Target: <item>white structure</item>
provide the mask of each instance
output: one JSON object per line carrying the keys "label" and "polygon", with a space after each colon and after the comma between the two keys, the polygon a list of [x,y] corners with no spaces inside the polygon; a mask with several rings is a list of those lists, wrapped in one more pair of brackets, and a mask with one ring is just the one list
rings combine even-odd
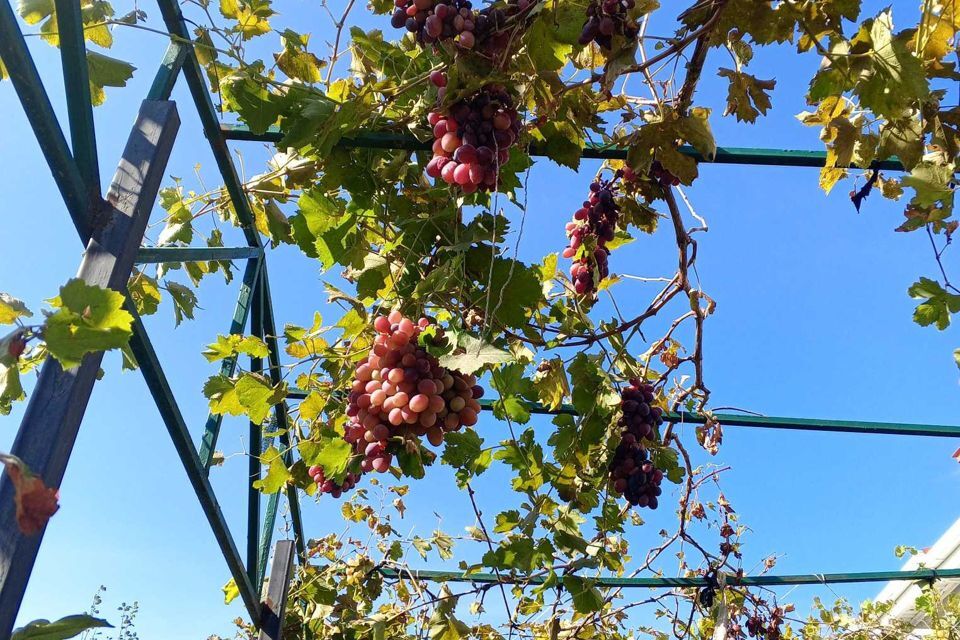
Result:
{"label": "white structure", "polygon": [[[960,518],[939,538],[934,545],[910,558],[903,566],[902,570],[960,568]],[[915,628],[917,637],[921,637],[929,633],[924,616],[914,611],[914,602],[921,592],[916,583],[905,581],[888,582],[875,601],[890,601],[894,603],[889,615],[890,618],[906,621]],[[960,591],[960,580],[940,580],[936,584],[943,594],[948,595]]]}

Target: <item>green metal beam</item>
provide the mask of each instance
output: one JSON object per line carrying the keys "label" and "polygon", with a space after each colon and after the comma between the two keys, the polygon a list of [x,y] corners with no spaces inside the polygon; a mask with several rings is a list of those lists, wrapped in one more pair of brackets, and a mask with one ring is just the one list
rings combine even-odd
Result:
{"label": "green metal beam", "polygon": [[30,54],[10,2],[0,2],[0,55],[49,166],[78,233],[86,243],[93,233],[95,211],[91,210],[91,195],[69,148],[34,62]]}
{"label": "green metal beam", "polygon": [[[733,426],[820,432],[831,432],[939,437],[960,437],[960,426],[949,425],[898,423],[796,418],[748,415],[731,413],[717,413],[710,416],[725,427]],[[705,424],[709,416],[685,412],[669,412],[664,414],[665,421],[674,423]],[[556,415],[560,414],[577,415],[577,412],[572,405],[561,405],[558,409],[552,410],[539,403],[524,403],[531,414]],[[308,394],[301,389],[292,389],[288,394],[288,399],[301,400]],[[482,410],[492,410],[496,401],[485,399],[480,401]]]}
{"label": "green metal beam", "polygon": [[[679,149],[681,153],[703,163],[714,164],[809,167],[823,167],[826,161],[826,153],[818,151],[725,147],[720,147],[712,160],[707,160],[690,146],[684,146]],[[338,145],[346,148],[397,149],[418,151],[431,149],[430,141],[420,141],[410,135],[385,132],[361,132],[354,136],[342,139]],[[254,134],[245,126],[223,124],[221,128],[226,139],[242,141],[279,142],[284,135],[275,127],[263,134]],[[582,158],[597,159],[625,159],[628,150],[608,145],[588,144],[582,154]],[[874,163],[871,167],[884,170],[903,171],[903,165],[895,158]],[[530,147],[531,155],[543,155],[543,147],[533,143]]]}
{"label": "green metal beam", "polygon": [[[250,313],[254,287],[258,279],[263,260],[257,259],[248,261],[240,288],[233,318],[232,317],[229,333],[235,335],[241,334],[247,325],[247,321]],[[200,444],[199,458],[205,475],[209,474],[223,418],[222,414],[216,414],[210,413],[208,417]],[[235,357],[225,358],[221,365],[220,375],[228,377],[233,375],[237,362]]]}
{"label": "green metal beam", "polygon": [[76,0],[55,0],[56,18],[73,155],[90,194],[98,198],[101,192],[97,146],[85,45],[84,27],[81,10],[81,3]]}
{"label": "green metal beam", "polygon": [[272,536],[278,510],[280,491],[269,494],[261,530],[258,557],[258,574],[256,584],[262,593]]}
{"label": "green metal beam", "polygon": [[[770,587],[796,585],[809,585],[851,583],[869,583],[895,581],[934,581],[940,579],[960,579],[960,569],[919,569],[908,571],[885,571],[869,572],[750,576],[738,577],[733,574],[725,574],[725,583],[730,586],[763,586]],[[470,574],[454,571],[399,570],[383,568],[379,570],[384,577],[391,578],[407,577],[424,581],[474,583],[542,584],[546,580],[545,576],[522,577],[507,574],[477,573]],[[596,586],[608,588],[656,588],[709,586],[707,579],[700,577],[681,578],[663,577],[629,578],[602,578],[596,580]]]}
{"label": "green metal beam", "polygon": [[[207,138],[226,189],[230,197],[248,244],[253,247],[261,247],[262,243],[259,233],[255,227],[253,214],[230,154],[226,140],[220,129],[219,120],[207,86],[206,76],[197,59],[194,49],[190,46],[183,67],[183,72],[193,99],[197,107],[204,133]],[[158,0],[159,7],[168,32],[184,42],[192,42],[191,35],[177,0]]]}
{"label": "green metal beam", "polygon": [[[246,561],[247,574],[254,585],[259,585],[261,571],[259,563],[260,559],[259,546],[260,530],[260,491],[252,486],[261,479],[261,456],[263,452],[263,433],[261,425],[251,420],[249,424],[247,505],[247,538]],[[264,307],[263,272],[262,266],[253,291],[253,300],[251,306],[251,335],[264,339],[263,316]],[[263,373],[263,359],[259,357],[250,357],[250,372]]]}
{"label": "green metal beam", "polygon": [[[264,292],[264,322],[265,338],[269,351],[269,369],[271,380],[274,385],[280,384],[283,378],[282,373],[278,340],[268,273],[264,264],[262,276]],[[305,538],[304,533],[298,493],[296,487],[288,484],[287,493],[298,556],[305,562],[306,556]],[[283,426],[280,430],[280,441],[285,450],[284,459],[288,467],[293,464],[292,442],[287,428],[288,422],[288,411],[285,401],[275,406],[275,413],[278,425]]]}
{"label": "green metal beam", "polygon": [[245,569],[243,562],[196,450],[192,443],[188,428],[155,352],[140,318],[132,309],[132,305],[128,305],[128,309],[134,317],[133,334],[130,344],[145,380],[157,406],[210,527],[213,532],[251,620],[258,620],[260,616],[260,606],[259,597]]}
{"label": "green metal beam", "polygon": [[188,53],[188,48],[171,41],[166,51],[148,94],[148,99],[166,100],[170,97]]}
{"label": "green metal beam", "polygon": [[263,255],[262,249],[255,247],[141,247],[136,262],[140,264],[149,264],[183,262],[194,262],[257,259]]}

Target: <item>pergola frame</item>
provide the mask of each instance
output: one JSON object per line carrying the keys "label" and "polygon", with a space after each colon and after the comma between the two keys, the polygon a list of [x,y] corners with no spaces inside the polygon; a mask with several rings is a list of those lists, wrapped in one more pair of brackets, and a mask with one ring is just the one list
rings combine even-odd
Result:
{"label": "pergola frame", "polygon": [[[263,243],[228,147],[228,140],[278,142],[282,136],[275,130],[257,136],[244,127],[220,124],[178,0],[157,0],[171,41],[144,102],[106,197],[101,196],[97,147],[88,79],[83,25],[78,2],[55,0],[71,140],[69,146],[9,3],[0,0],[0,54],[85,249],[78,277],[90,284],[125,292],[134,264],[227,260],[246,261],[229,333],[249,333],[264,340],[270,351],[266,362],[253,358],[250,370],[266,371],[275,385],[282,381],[280,353]],[[297,489],[288,485],[287,494],[295,540],[276,542],[268,595],[261,597],[280,493],[269,495],[262,523],[260,493],[248,485],[246,553],[237,548],[208,479],[223,416],[209,414],[199,445],[195,446],[142,321],[129,298],[126,305],[134,320],[130,345],[252,622],[261,630],[261,638],[279,638],[295,547],[300,563],[307,561]],[[220,173],[239,220],[247,246],[214,248],[140,247],[180,122],[170,95],[180,75],[184,76]],[[45,362],[24,414],[12,451],[54,488],[61,483],[103,354],[88,354],[79,367],[65,371],[52,359]],[[0,478],[0,639],[10,636],[44,534],[23,537],[16,526],[12,482]],[[841,421],[720,414],[712,417],[726,426],[960,438],[958,426]],[[729,585],[782,585],[960,578],[960,570],[921,570],[726,578]],[[711,163],[820,167],[826,162],[823,152],[764,149],[720,148]],[[403,134],[368,132],[340,141],[341,147],[428,150],[431,144]],[[450,571],[383,571],[385,577],[482,583],[510,578]],[[660,588],[705,585],[705,578],[601,578],[599,586]],[[626,149],[589,145],[582,157],[603,159],[624,158]],[[265,445],[260,424],[250,424],[251,453],[261,452]],[[665,416],[671,422],[704,423],[709,417],[683,412]],[[279,439],[289,465],[294,461],[289,433],[282,429]],[[286,400],[273,407],[276,424],[288,424]],[[249,456],[250,484],[262,475],[259,457]],[[575,413],[568,405],[553,411],[531,404],[532,413]],[[223,361],[220,373],[229,376],[235,372],[236,358]],[[895,159],[877,163],[870,168],[903,170]],[[681,147],[680,152],[706,163],[691,147]],[[287,398],[302,399],[305,393],[294,389]]]}

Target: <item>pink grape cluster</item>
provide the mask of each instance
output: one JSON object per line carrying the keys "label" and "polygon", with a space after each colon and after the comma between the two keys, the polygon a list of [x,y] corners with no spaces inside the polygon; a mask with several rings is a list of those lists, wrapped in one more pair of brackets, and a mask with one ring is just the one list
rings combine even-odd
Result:
{"label": "pink grape cluster", "polygon": [[630,40],[636,38],[639,32],[639,25],[630,17],[630,12],[635,6],[635,0],[594,0],[587,6],[587,18],[579,38],[579,43],[584,46],[594,40],[600,47],[608,50],[612,48],[614,35],[621,35]]}
{"label": "pink grape cluster", "polygon": [[445,114],[435,110],[429,114],[428,121],[434,130],[433,157],[428,163],[426,170],[429,177],[438,178],[450,185],[456,185],[465,193],[491,190],[496,188],[499,168],[509,161],[509,149],[518,139],[521,129],[520,121],[512,99],[503,86],[489,85],[470,98],[456,102]]}
{"label": "pink grape cluster", "polygon": [[395,448],[403,446],[403,439],[425,436],[434,447],[443,443],[445,433],[477,424],[483,388],[476,384],[476,377],[441,367],[436,359],[417,344],[420,333],[431,324],[430,318],[422,318],[416,323],[394,310],[389,315],[376,318],[374,325],[377,335],[372,349],[366,360],[357,365],[346,414],[350,417],[344,437],[362,457],[360,467],[363,472],[383,472],[389,469]]}
{"label": "pink grape cluster", "polygon": [[652,386],[635,379],[621,391],[621,417],[618,423],[621,429],[621,440],[609,465],[609,475],[614,491],[624,496],[631,505],[657,509],[663,474],[648,458],[648,452],[642,441],[654,439],[656,427],[662,423],[662,410],[652,405],[656,394]]}
{"label": "pink grape cluster", "polygon": [[330,479],[326,479],[324,470],[322,466],[311,466],[308,470],[309,475],[317,485],[320,492],[330,494],[335,498],[339,498],[341,494],[353,488],[359,479],[360,475],[353,473],[347,473],[342,483],[337,483]]}
{"label": "pink grape cluster", "polygon": [[597,180],[590,185],[590,196],[575,213],[573,221],[567,223],[566,228],[569,244],[563,251],[563,258],[573,259],[570,274],[576,293],[582,295],[595,293],[599,282],[609,276],[608,256],[610,252],[606,245],[614,238],[621,208],[616,202],[616,181],[622,176],[619,170],[611,180]]}

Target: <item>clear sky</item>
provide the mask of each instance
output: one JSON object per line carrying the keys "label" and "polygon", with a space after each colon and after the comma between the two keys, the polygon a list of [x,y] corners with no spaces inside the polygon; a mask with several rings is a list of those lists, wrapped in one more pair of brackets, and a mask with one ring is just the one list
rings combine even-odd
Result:
{"label": "clear sky", "polygon": [[[950,354],[960,343],[954,328],[941,332],[913,324],[906,289],[919,275],[938,275],[925,234],[896,234],[903,206],[871,197],[858,216],[847,198],[848,184],[840,184],[829,198],[818,191],[815,169],[705,166],[689,197],[711,227],[700,239],[699,276],[718,308],[707,324],[705,362],[713,406],[734,406],[772,415],[935,423],[959,423],[958,372]],[[121,373],[117,356],[105,358],[106,378],[97,384],[61,489],[62,507],[48,528],[19,620],[53,618],[86,610],[99,584],[107,585],[105,614],[118,621],[111,609],[122,601],[140,601],[138,629],[142,638],[197,639],[214,632],[229,635],[240,605],[223,606],[220,588],[230,577],[158,414],[139,373]],[[896,569],[895,545],[928,546],[955,520],[960,469],[950,456],[957,444],[947,440],[881,436],[810,434],[729,427],[717,463],[733,466],[722,486],[751,532],[747,538],[747,566],[772,553],[781,554],[779,573]],[[0,137],[0,289],[26,300],[36,312],[78,268],[81,246],[10,83],[0,84],[0,111],[6,118]],[[752,128],[721,116],[726,87],[706,71],[698,99],[714,109],[713,126],[719,145],[820,149],[817,131],[804,128],[792,116],[804,108],[803,89],[819,60],[784,49],[759,51],[750,73],[778,81],[772,114]],[[201,288],[198,319],[175,328],[169,305],[146,322],[196,441],[208,411],[199,387],[214,370],[198,352],[227,328],[238,288],[209,278]],[[521,258],[532,260],[565,246],[564,225],[582,196],[596,165],[585,161],[580,176],[542,159],[531,172]],[[162,36],[128,30],[117,33],[114,54],[132,61],[139,68],[128,88],[108,90],[108,102],[96,112],[103,182],[108,183],[142,97],[166,46]],[[268,256],[278,323],[309,324],[315,309],[326,310],[321,273],[294,248],[283,247]],[[447,468],[437,466],[411,492],[404,524],[422,533],[434,529],[436,504],[448,532],[473,524],[473,514]],[[183,81],[174,92],[183,123],[167,172],[195,188],[194,164],[199,163],[207,186],[217,184],[212,160]],[[613,272],[661,276],[674,264],[668,234],[660,233],[614,253]],[[225,513],[242,549],[246,463],[240,454],[210,474]],[[314,33],[313,48],[322,54],[330,20],[316,1],[284,0],[276,24]],[[31,45],[56,107],[66,123],[58,52],[33,38]],[[339,504],[329,498],[303,501],[308,537],[339,529]],[[877,593],[881,585],[798,590],[793,596],[802,609],[815,592],[830,598],[832,591],[860,599]],[[228,455],[244,451],[245,423],[227,419],[220,444]],[[238,143],[249,176],[259,171],[268,154],[262,144]],[[0,421],[0,450],[9,450],[22,415],[23,403]],[[637,545],[674,518],[668,507],[632,536]],[[481,507],[490,514],[501,507],[493,473],[480,493]],[[622,284],[618,299],[640,306],[650,291],[640,284]],[[898,27],[915,17],[915,1],[893,1]],[[486,413],[477,428],[491,440],[504,429]],[[354,16],[365,26],[390,27],[365,15],[359,4]],[[160,12],[150,3],[141,7],[157,27]],[[227,244],[242,244],[240,233],[230,229]],[[886,5],[869,1],[866,14]],[[118,3],[118,16],[132,8]],[[346,3],[333,0],[335,13]]]}

